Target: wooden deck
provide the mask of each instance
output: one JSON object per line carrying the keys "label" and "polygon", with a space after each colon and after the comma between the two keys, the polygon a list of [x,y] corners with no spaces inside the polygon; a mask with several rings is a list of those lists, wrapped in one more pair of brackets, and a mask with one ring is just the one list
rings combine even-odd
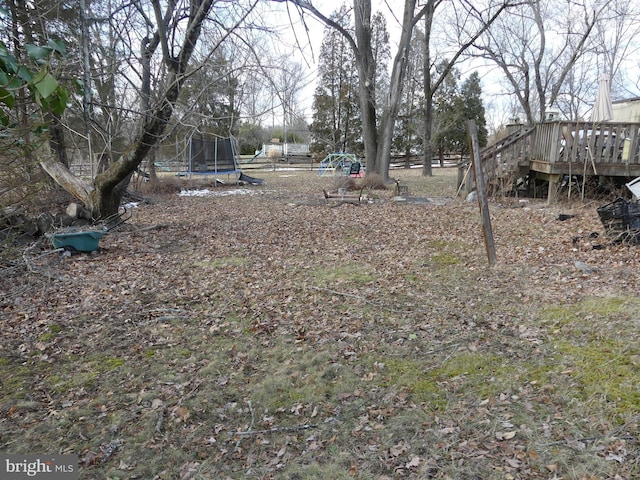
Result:
{"label": "wooden deck", "polygon": [[[549,181],[551,185],[556,184],[564,175],[623,177],[640,177],[640,123],[620,123],[610,122],[595,124],[588,122],[573,122],[561,121],[542,123],[532,126],[511,127],[512,133],[495,144],[481,151],[481,160],[488,185],[494,185],[493,190],[500,189],[523,175],[530,174]],[[552,188],[548,188],[551,197]]]}

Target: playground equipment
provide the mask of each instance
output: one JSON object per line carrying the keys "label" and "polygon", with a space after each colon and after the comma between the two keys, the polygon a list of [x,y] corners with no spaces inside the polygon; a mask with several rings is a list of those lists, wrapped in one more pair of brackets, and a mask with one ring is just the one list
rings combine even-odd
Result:
{"label": "playground equipment", "polygon": [[190,141],[189,155],[188,174],[230,175],[234,175],[237,183],[241,171],[238,166],[235,144],[232,138],[217,138],[213,140],[198,139],[192,137]]}
{"label": "playground equipment", "polygon": [[345,153],[330,153],[321,162],[317,173],[322,176],[337,175],[343,175],[355,177],[361,177],[363,174],[363,168],[361,162],[355,154]]}
{"label": "playground equipment", "polygon": [[234,175],[236,184],[243,182],[253,185],[259,185],[263,183],[263,180],[246,175],[241,171],[238,161],[239,157],[236,152],[235,143],[234,138],[217,138],[213,140],[198,139],[191,137],[189,147],[189,155],[188,174],[215,175]]}

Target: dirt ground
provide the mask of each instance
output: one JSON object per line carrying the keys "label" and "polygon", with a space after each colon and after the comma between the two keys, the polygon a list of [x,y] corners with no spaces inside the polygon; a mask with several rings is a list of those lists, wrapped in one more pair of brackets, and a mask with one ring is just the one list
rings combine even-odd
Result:
{"label": "dirt ground", "polygon": [[263,186],[207,186],[183,179],[185,192],[149,195],[150,202],[131,207],[132,219],[100,240],[99,252],[67,256],[53,252],[46,240],[26,248],[18,265],[0,271],[0,452],[78,454],[81,479],[628,479],[640,479],[640,247],[610,243],[595,209],[607,201],[566,201],[549,206],[541,199],[494,198],[489,205],[498,263],[489,268],[478,206],[455,196],[456,171],[438,168],[430,179],[408,170],[394,171],[417,201],[393,201],[391,191],[372,191],[360,205],[323,195],[334,190],[336,180],[307,171],[251,172],[265,180]]}

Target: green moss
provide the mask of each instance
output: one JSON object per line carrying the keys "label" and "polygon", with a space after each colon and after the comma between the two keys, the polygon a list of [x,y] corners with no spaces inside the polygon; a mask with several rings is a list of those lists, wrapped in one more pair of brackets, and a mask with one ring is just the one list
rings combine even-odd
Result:
{"label": "green moss", "polygon": [[577,318],[574,304],[572,305],[566,306],[553,305],[549,306],[546,306],[541,309],[539,313],[540,318],[543,324],[550,324],[557,327],[561,327],[573,322]]}
{"label": "green moss", "polygon": [[49,391],[57,393],[63,392],[68,389],[68,382],[64,380],[61,376],[53,374],[46,377],[45,380],[45,384]]}
{"label": "green moss", "polygon": [[586,299],[579,305],[579,309],[590,313],[588,314],[599,316],[608,316],[617,315],[625,311],[627,307],[631,305],[631,301],[626,297],[591,297]]}
{"label": "green moss", "polygon": [[176,354],[181,357],[186,358],[190,357],[191,355],[191,350],[190,350],[186,348],[177,348],[175,351]]}
{"label": "green moss", "polygon": [[361,235],[353,234],[347,234],[342,238],[342,242],[348,245],[354,245],[359,244],[362,240],[362,239]]}
{"label": "green moss", "polygon": [[11,399],[24,399],[29,389],[29,381],[32,375],[29,367],[23,365],[11,367],[9,363],[2,370],[0,377],[2,388],[0,388],[0,404]]}
{"label": "green moss", "polygon": [[444,250],[449,244],[448,242],[441,240],[430,240],[426,242],[425,243],[425,247],[434,249],[439,250]]}
{"label": "green moss", "polygon": [[372,273],[365,264],[357,263],[351,263],[345,262],[344,264],[327,267],[321,267],[314,270],[313,274],[316,280],[319,284],[328,286],[337,283],[345,283],[357,285],[366,284],[376,280],[377,276]]}
{"label": "green moss", "polygon": [[111,357],[107,357],[103,359],[102,358],[101,364],[98,366],[102,369],[107,370],[113,370],[123,366],[125,362],[124,361],[124,360],[120,358]]}
{"label": "green moss", "polygon": [[58,333],[62,331],[63,329],[63,327],[59,325],[55,324],[51,324],[53,325],[49,325],[49,331],[52,333]]}
{"label": "green moss", "polygon": [[524,364],[518,369],[519,375],[523,382],[538,385],[545,385],[551,383],[553,379],[553,375],[560,370],[559,363],[555,355],[553,358],[546,358],[547,363],[541,364],[530,362]]}
{"label": "green moss", "polygon": [[240,257],[223,257],[221,258],[214,258],[192,263],[191,265],[192,267],[216,269],[241,266],[245,265],[249,262],[246,258]]}
{"label": "green moss", "polygon": [[432,263],[438,266],[443,266],[454,265],[459,262],[458,258],[454,255],[449,253],[440,253],[433,255],[430,259]]}
{"label": "green moss", "polygon": [[57,334],[61,332],[63,329],[63,327],[59,325],[53,324],[48,326],[48,332],[43,333],[38,339],[42,342],[47,342],[51,341],[56,338]]}
{"label": "green moss", "polygon": [[615,320],[622,315],[632,315],[640,310],[640,304],[637,298],[621,297],[588,297],[577,304],[567,305],[552,305],[543,307],[540,311],[539,316],[543,323],[549,323],[555,326],[560,327],[569,325],[585,317],[610,319]]}
{"label": "green moss", "polygon": [[454,356],[441,365],[433,366],[421,361],[409,359],[390,359],[385,362],[385,371],[383,386],[395,386],[411,393],[414,401],[430,403],[431,408],[440,409],[446,406],[447,390],[454,390],[463,395],[481,398],[496,394],[504,385],[512,381],[514,373],[514,368],[504,363],[504,359],[498,355],[467,352]]}
{"label": "green moss", "polygon": [[571,368],[571,377],[576,383],[574,390],[575,396],[584,402],[593,402],[606,404],[607,409],[622,415],[640,411],[640,392],[637,387],[640,383],[640,371],[635,360],[640,353],[640,347],[630,345],[628,342],[609,339],[600,339],[579,345],[572,344],[567,341],[561,341],[556,346],[558,351],[563,354],[565,367]]}

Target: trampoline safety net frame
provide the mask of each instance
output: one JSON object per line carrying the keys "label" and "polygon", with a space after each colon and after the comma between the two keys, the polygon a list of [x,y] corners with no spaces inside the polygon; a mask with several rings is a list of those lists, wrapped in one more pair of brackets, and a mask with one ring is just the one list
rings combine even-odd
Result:
{"label": "trampoline safety net frame", "polygon": [[235,175],[236,184],[241,171],[238,167],[234,138],[217,138],[213,140],[200,139],[191,137],[189,145],[188,175]]}

